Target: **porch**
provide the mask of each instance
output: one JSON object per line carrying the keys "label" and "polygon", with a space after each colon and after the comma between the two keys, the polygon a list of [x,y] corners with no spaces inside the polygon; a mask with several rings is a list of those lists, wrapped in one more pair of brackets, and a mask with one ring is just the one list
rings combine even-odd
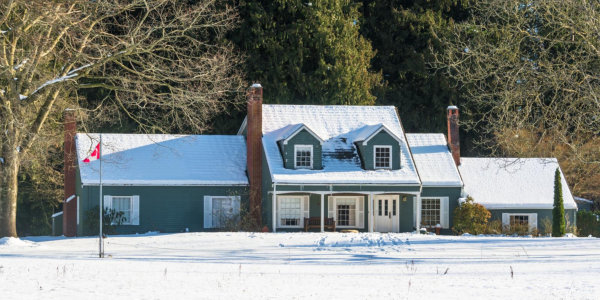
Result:
{"label": "porch", "polygon": [[[351,187],[329,186],[324,188],[317,186],[286,186],[274,185],[273,190],[269,191],[270,197],[271,227],[273,232],[282,231],[300,231],[305,230],[304,221],[308,218],[312,219],[311,228],[324,232],[326,228],[332,230],[331,226],[326,226],[326,220],[333,218],[336,230],[353,229],[366,232],[410,232],[419,228],[421,212],[419,209],[421,205],[420,192],[417,187],[371,187],[361,186]],[[315,218],[320,224],[315,226]]]}

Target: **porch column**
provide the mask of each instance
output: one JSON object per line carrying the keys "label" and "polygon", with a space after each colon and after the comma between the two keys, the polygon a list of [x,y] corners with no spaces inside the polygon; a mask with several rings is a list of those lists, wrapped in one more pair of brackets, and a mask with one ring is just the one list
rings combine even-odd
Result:
{"label": "porch column", "polygon": [[276,232],[276,226],[277,222],[276,217],[276,209],[277,211],[276,202],[276,184],[274,184],[274,188],[272,198],[272,224],[273,232]]}
{"label": "porch column", "polygon": [[321,232],[324,232],[324,193],[322,193],[320,194],[321,198],[321,217],[320,222]]}
{"label": "porch column", "polygon": [[373,232],[374,228],[374,214],[373,207],[374,209],[373,198],[373,192],[369,193],[368,210],[369,208],[368,217],[368,226],[369,232]]}
{"label": "porch column", "polygon": [[420,231],[421,215],[422,206],[421,205],[421,198],[420,194],[418,194],[415,196],[416,214],[416,229],[418,233]]}

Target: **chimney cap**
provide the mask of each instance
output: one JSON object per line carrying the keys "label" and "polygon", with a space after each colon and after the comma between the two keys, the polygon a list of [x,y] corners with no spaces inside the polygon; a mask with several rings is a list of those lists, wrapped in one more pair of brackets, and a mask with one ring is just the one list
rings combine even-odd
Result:
{"label": "chimney cap", "polygon": [[458,109],[458,107],[453,105],[449,106],[446,108],[449,110]]}
{"label": "chimney cap", "polygon": [[261,84],[259,83],[255,83],[250,87],[255,88],[262,88]]}

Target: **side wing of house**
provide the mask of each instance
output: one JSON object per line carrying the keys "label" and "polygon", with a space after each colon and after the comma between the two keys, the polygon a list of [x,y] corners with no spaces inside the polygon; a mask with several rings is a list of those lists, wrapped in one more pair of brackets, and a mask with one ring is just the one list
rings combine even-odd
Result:
{"label": "side wing of house", "polygon": [[[552,228],[545,228],[543,224],[551,224],[554,194],[554,175],[556,168],[560,168],[555,158],[462,158],[459,169],[465,184],[465,191],[466,195],[473,197],[475,201],[485,206],[492,213],[492,220],[501,220],[503,228],[518,225],[527,225],[531,231],[536,229],[542,232],[549,232]],[[567,225],[575,226],[577,206],[571,193],[568,184],[561,171],[563,198]]]}
{"label": "side wing of house", "polygon": [[[78,168],[76,186],[78,213],[77,235],[97,234],[99,205],[103,207],[105,213],[112,213],[112,221],[115,226],[115,234],[143,233],[148,231],[175,232],[217,230],[236,225],[241,211],[248,208],[248,183],[246,175],[246,152],[244,138],[237,136],[199,136],[120,134],[103,134],[103,147],[101,159],[85,164],[83,158],[88,157],[90,149],[99,142],[99,134],[77,134]],[[100,162],[102,162],[102,194],[100,194]]]}

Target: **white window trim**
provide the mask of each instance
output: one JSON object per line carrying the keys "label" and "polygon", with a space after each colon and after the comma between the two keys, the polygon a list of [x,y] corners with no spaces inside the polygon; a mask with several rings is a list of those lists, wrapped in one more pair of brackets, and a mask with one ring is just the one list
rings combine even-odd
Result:
{"label": "white window trim", "polygon": [[[304,211],[308,211],[309,209],[308,207],[304,208],[304,202],[308,202],[310,206],[309,200],[310,202],[309,196],[286,195],[278,195],[277,197],[277,201],[276,206],[277,204],[276,214],[277,228],[304,228]],[[300,208],[300,220],[298,225],[294,226],[281,224],[280,211],[281,206],[280,203],[282,198],[299,198],[301,199]]]}
{"label": "white window trim", "polygon": [[450,229],[449,222],[449,216],[450,212],[449,205],[449,197],[420,197],[419,206],[420,221],[422,222],[422,210],[423,200],[426,199],[439,199],[440,201],[440,224],[441,228],[446,229]]}
{"label": "white window trim", "polygon": [[[393,163],[393,147],[388,145],[374,145],[373,148],[373,165],[374,169],[392,169]],[[390,154],[389,167],[377,167],[376,164],[376,149],[379,148],[388,148]]]}
{"label": "white window trim", "polygon": [[241,196],[222,196],[214,195],[208,196],[208,195],[204,197],[204,210],[203,214],[204,220],[204,228],[208,229],[211,228],[223,228],[221,227],[214,227],[212,224],[212,206],[213,198],[227,198],[232,200],[232,204],[234,209],[234,215],[236,212],[239,216],[241,205]]}
{"label": "white window trim", "polygon": [[[362,196],[332,196],[333,202],[333,206],[334,218],[336,221],[336,228],[359,228],[364,228],[364,222],[362,227],[358,225],[361,223],[359,219],[360,213],[359,206],[360,208],[359,201],[364,201],[364,197]],[[355,218],[356,224],[355,226],[339,225],[338,226],[337,214],[338,216],[337,207],[337,199],[339,198],[354,198],[355,202]]]}
{"label": "white window trim", "polygon": [[502,213],[502,226],[510,226],[510,217],[513,216],[527,216],[528,218],[529,232],[533,231],[533,230],[538,228],[538,226],[537,213]]}
{"label": "white window trim", "polygon": [[[313,161],[314,156],[313,145],[301,144],[296,144],[298,145],[294,145],[294,169],[313,169],[314,162]],[[310,148],[310,166],[297,166],[297,156],[298,148],[302,148],[303,147]]]}

